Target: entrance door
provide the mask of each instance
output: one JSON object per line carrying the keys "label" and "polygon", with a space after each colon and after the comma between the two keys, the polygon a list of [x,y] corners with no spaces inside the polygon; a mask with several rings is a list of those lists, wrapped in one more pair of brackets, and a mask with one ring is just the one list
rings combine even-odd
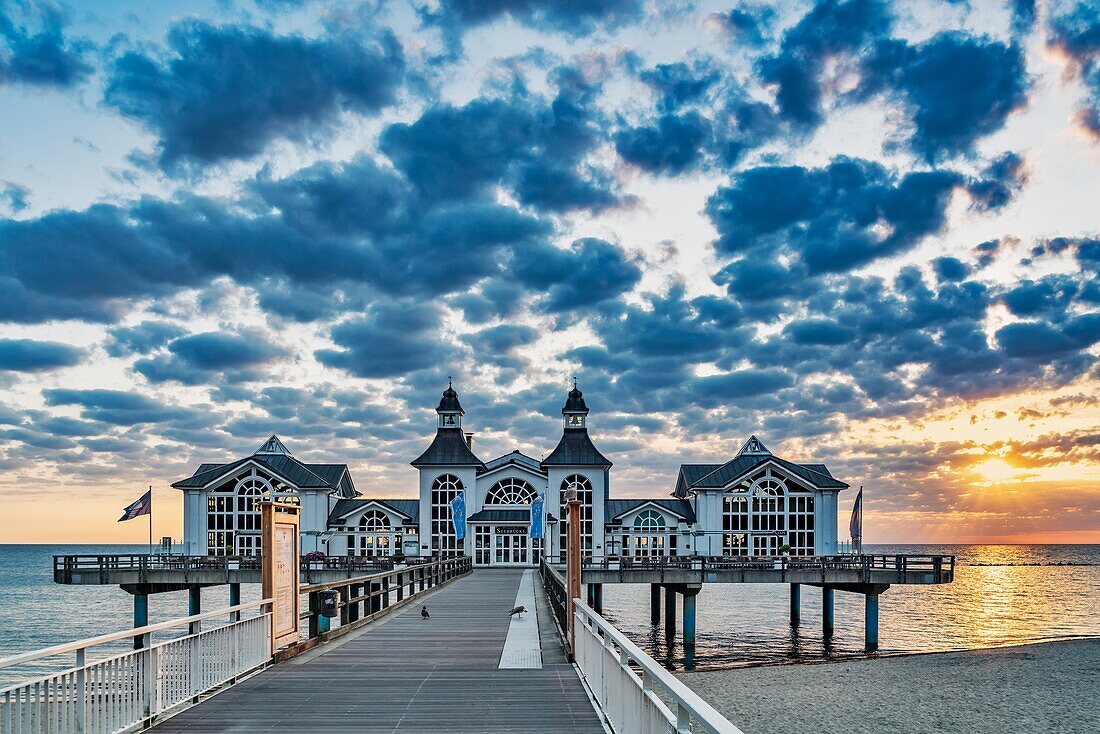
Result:
{"label": "entrance door", "polygon": [[526,565],[528,561],[528,535],[524,534],[499,534],[495,536],[495,549],[493,561],[494,565]]}
{"label": "entrance door", "polygon": [[235,539],[236,542],[235,555],[242,556],[255,556],[260,554],[261,537],[257,535],[237,535]]}
{"label": "entrance door", "polygon": [[482,566],[486,566],[490,565],[492,552],[491,543],[490,526],[476,525],[474,529],[475,550],[474,561],[475,565]]}
{"label": "entrance door", "polygon": [[779,544],[779,538],[774,535],[753,535],[753,555],[762,556],[774,556],[778,555]]}

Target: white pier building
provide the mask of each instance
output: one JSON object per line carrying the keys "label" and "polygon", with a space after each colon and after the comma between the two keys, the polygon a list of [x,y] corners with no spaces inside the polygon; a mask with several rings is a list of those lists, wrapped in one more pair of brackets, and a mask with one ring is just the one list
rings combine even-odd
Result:
{"label": "white pier building", "polygon": [[[310,464],[297,460],[275,435],[251,455],[226,464],[202,464],[192,476],[171,485],[185,494],[185,553],[192,555],[255,555],[260,546],[259,500],[273,498],[301,504],[302,552],[321,551],[329,555],[388,556],[471,556],[476,566],[536,566],[544,554],[560,554],[566,530],[561,513],[567,491],[575,489],[581,502],[583,555],[594,557],[721,556],[831,555],[837,553],[837,497],[848,485],[834,478],[824,464],[800,464],[774,456],[754,435],[725,463],[682,464],[674,491],[669,499],[611,497],[612,463],[597,449],[588,432],[588,408],[577,386],[569,392],[563,411],[563,431],[557,446],[541,461],[517,451],[483,462],[474,452],[471,434],[463,431],[464,412],[456,392],[450,384],[439,402],[436,434],[428,448],[410,464],[419,471],[418,498],[365,498],[357,491],[346,464]],[[452,501],[462,492],[465,502],[465,537],[460,540],[452,516]],[[532,503],[542,496],[541,531],[532,533]]]}

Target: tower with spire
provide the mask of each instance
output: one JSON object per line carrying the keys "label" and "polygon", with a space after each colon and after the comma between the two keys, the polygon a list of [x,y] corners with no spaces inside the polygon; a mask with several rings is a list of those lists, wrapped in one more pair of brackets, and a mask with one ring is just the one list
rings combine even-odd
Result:
{"label": "tower with spire", "polygon": [[437,409],[437,433],[428,448],[410,464],[419,471],[420,497],[420,531],[421,555],[454,555],[464,553],[470,556],[471,544],[455,539],[448,502],[460,491],[466,492],[467,507],[471,507],[476,498],[476,482],[478,473],[485,470],[485,465],[472,451],[472,434],[464,434],[462,426],[464,411],[450,377],[446,388],[443,392]]}
{"label": "tower with spire", "polygon": [[[605,554],[604,539],[605,506],[609,496],[609,480],[612,463],[595,447],[588,433],[587,420],[589,410],[575,378],[562,411],[563,421],[563,432],[556,447],[540,464],[548,477],[547,510],[560,520],[561,538],[565,532],[563,496],[570,487],[576,488],[581,501],[582,539],[582,555],[601,556]],[[560,553],[565,549],[558,538],[554,541],[554,553]]]}

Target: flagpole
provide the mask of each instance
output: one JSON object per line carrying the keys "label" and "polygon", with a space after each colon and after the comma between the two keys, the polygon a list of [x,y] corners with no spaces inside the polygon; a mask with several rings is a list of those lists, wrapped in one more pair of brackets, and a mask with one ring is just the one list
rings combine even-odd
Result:
{"label": "flagpole", "polygon": [[149,553],[152,554],[152,521],[153,513],[152,515],[153,504],[152,485],[149,485],[149,523],[148,527],[149,537]]}

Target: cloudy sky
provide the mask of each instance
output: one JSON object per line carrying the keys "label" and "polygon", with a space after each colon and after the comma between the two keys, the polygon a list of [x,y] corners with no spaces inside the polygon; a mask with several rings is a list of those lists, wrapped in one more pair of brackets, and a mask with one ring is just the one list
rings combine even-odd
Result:
{"label": "cloudy sky", "polygon": [[751,432],[788,459],[825,462],[852,486],[865,485],[869,541],[1100,542],[1100,283],[1100,13],[1093,2],[972,1],[751,3],[621,0],[141,1],[0,0],[0,493],[0,542],[143,540],[144,522],[114,523],[123,506],[154,484],[157,535],[181,533],[179,498],[167,485],[207,462],[248,454],[276,432],[301,459],[348,462],[364,495],[414,496],[412,460],[430,440],[439,393],[453,374],[482,458],[518,448],[538,458],[554,448],[569,376],[579,376],[597,445],[615,462],[611,491],[620,496],[667,495],[681,462],[726,460]]}

